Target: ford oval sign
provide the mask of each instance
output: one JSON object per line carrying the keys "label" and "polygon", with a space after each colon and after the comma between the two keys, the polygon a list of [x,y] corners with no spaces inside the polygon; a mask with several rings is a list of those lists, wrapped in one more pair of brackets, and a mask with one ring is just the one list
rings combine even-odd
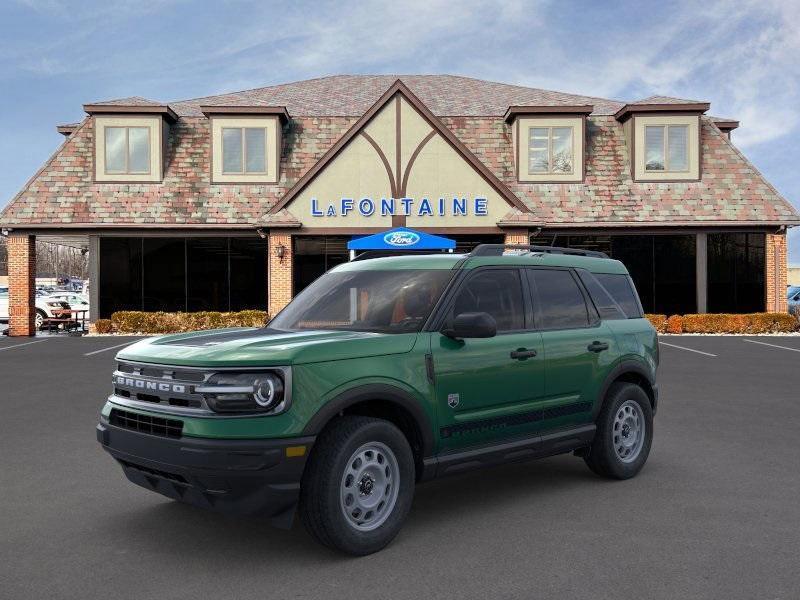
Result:
{"label": "ford oval sign", "polygon": [[416,233],[409,231],[394,231],[386,234],[383,239],[386,244],[396,247],[407,247],[416,245],[420,240],[420,236]]}

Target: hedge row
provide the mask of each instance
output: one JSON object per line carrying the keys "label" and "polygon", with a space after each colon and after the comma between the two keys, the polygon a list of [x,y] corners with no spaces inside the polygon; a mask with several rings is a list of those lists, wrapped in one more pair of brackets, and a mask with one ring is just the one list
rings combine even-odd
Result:
{"label": "hedge row", "polygon": [[650,314],[646,316],[659,333],[723,333],[752,334],[800,331],[800,321],[793,315],[785,313],[752,313],[750,314],[698,314],[676,315],[669,316],[658,314]]}
{"label": "hedge row", "polygon": [[98,333],[106,333],[112,331],[120,333],[174,333],[230,327],[259,327],[265,325],[270,316],[265,311],[253,310],[246,310],[237,312],[217,312],[209,311],[185,313],[150,312],[136,311],[121,311],[113,313],[110,320],[99,320],[95,322],[95,328]]}

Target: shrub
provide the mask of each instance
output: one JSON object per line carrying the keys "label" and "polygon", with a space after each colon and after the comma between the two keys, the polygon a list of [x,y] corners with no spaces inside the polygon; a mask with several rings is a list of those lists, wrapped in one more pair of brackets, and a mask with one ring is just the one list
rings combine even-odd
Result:
{"label": "shrub", "polygon": [[174,333],[230,327],[259,327],[265,325],[270,316],[264,311],[254,310],[245,310],[237,312],[223,312],[207,311],[188,313],[149,312],[137,311],[121,311],[113,313],[111,317],[111,323],[116,331],[122,333]]}
{"label": "shrub", "polygon": [[666,332],[667,320],[667,316],[662,314],[646,314],[645,316],[659,333],[663,333]]}
{"label": "shrub", "polygon": [[111,333],[113,328],[112,325],[112,321],[109,319],[97,319],[94,323],[94,328],[96,333],[103,334]]}
{"label": "shrub", "polygon": [[667,320],[665,330],[666,333],[675,334],[679,334],[683,332],[683,318],[679,315],[671,315]]}
{"label": "shrub", "polygon": [[787,332],[798,331],[798,320],[792,315],[785,313],[762,313],[740,314],[691,314],[683,316],[683,333],[727,333],[750,334]]}

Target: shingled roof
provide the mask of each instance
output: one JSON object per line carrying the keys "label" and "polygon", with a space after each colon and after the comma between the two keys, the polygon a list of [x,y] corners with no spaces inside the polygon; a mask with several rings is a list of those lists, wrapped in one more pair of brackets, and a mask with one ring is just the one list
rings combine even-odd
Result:
{"label": "shingled roof", "polygon": [[[80,125],[0,215],[0,223],[6,226],[57,227],[165,227],[181,225],[213,227],[298,226],[291,213],[270,213],[283,196],[399,77],[386,75],[361,76],[343,75],[170,103],[169,107],[180,117],[172,126],[165,158],[164,180],[160,185],[93,183],[93,121],[90,116]],[[630,162],[622,125],[612,116],[626,104],[612,100],[548,91],[448,75],[432,76],[400,76],[401,80],[464,145],[519,198],[529,212],[510,208],[501,225],[544,224],[548,226],[755,225],[800,224],[798,213],[733,145],[709,117],[702,116],[702,175],[699,182],[638,183],[631,180]],[[502,117],[511,105],[593,105],[594,111],[587,119],[586,182],[569,184],[518,183],[514,174],[511,129]],[[222,105],[285,106],[292,118],[285,126],[279,180],[277,184],[211,184],[209,175],[210,125],[199,106]],[[149,107],[163,104],[137,97],[110,101],[115,103],[146,102]],[[697,102],[653,96],[640,101],[650,105],[656,101]]]}

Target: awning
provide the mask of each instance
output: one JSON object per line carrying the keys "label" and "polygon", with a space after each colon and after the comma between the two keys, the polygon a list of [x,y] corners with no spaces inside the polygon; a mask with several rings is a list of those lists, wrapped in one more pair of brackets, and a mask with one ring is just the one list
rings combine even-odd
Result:
{"label": "awning", "polygon": [[423,250],[454,249],[456,244],[454,240],[402,227],[398,227],[387,231],[354,239],[347,243],[348,250]]}

